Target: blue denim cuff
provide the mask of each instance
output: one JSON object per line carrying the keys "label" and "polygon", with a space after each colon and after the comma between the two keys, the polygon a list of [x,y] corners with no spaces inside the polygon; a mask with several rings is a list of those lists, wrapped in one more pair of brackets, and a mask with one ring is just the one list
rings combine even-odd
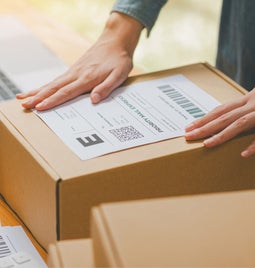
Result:
{"label": "blue denim cuff", "polygon": [[158,16],[160,11],[163,6],[167,1],[168,0],[117,0],[114,4],[113,9],[112,7],[112,12],[116,11],[117,12],[123,13],[130,16],[134,18],[144,25],[144,26],[147,30],[148,37],[154,24],[157,19]]}

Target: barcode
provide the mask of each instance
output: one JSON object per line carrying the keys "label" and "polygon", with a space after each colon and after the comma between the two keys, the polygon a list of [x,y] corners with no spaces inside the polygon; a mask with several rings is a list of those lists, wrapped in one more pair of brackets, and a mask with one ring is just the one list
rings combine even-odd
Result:
{"label": "barcode", "polygon": [[205,113],[198,107],[192,102],[178,91],[176,89],[169,85],[161,85],[163,86],[158,86],[158,89],[162,91],[164,93],[172,100],[187,112],[192,116],[195,118],[199,118],[205,115]]}
{"label": "barcode", "polygon": [[10,255],[12,253],[10,249],[4,239],[3,236],[0,235],[0,258]]}

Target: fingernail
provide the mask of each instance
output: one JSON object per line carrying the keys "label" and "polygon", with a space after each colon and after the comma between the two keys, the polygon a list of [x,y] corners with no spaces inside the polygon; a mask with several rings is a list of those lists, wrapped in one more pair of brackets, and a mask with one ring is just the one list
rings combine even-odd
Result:
{"label": "fingernail", "polygon": [[194,130],[190,131],[185,134],[186,139],[191,139],[196,137],[197,131],[195,128]]}
{"label": "fingernail", "polygon": [[242,152],[241,155],[243,157],[248,157],[249,156],[249,152],[246,150]]}
{"label": "fingernail", "polygon": [[31,104],[32,102],[32,100],[29,100],[22,103],[23,106],[27,106]]}
{"label": "fingernail", "polygon": [[35,106],[36,109],[41,109],[45,108],[45,107],[47,103],[47,101],[45,100]]}
{"label": "fingernail", "polygon": [[191,123],[185,127],[186,132],[187,131],[191,131],[194,127],[194,124],[192,123]]}
{"label": "fingernail", "polygon": [[212,145],[213,145],[213,138],[209,138],[209,139],[204,140],[203,144],[207,147],[208,147]]}
{"label": "fingernail", "polygon": [[92,103],[96,103],[100,102],[101,98],[99,94],[97,93],[93,93],[91,96]]}
{"label": "fingernail", "polygon": [[193,136],[189,133],[191,132],[189,132],[185,134],[185,139],[188,140]]}
{"label": "fingernail", "polygon": [[17,94],[16,95],[17,99],[18,98],[23,96],[25,94],[19,93]]}

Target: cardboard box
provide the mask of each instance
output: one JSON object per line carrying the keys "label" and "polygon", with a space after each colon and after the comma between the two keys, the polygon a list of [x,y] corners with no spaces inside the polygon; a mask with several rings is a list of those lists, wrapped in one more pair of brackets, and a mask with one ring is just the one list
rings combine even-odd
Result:
{"label": "cardboard box", "polygon": [[84,268],[94,268],[94,257],[92,243],[91,239],[78,239],[76,240],[72,240],[62,241],[51,244],[48,249],[48,264],[49,268],[79,268],[77,267]]}
{"label": "cardboard box", "polygon": [[[90,209],[100,203],[139,199],[235,190],[255,188],[255,173],[254,158],[242,159],[239,153],[255,138],[252,133],[238,137],[216,148],[210,149],[204,148],[202,142],[188,142],[182,137],[118,152],[86,161],[82,161],[32,112],[22,110],[17,100],[0,104],[0,191],[8,203],[21,218],[44,248],[57,239],[65,239],[86,238],[89,234]],[[219,72],[206,64],[195,64],[190,66],[129,78],[127,84],[181,73],[221,102],[234,99],[242,95],[246,92]]]}
{"label": "cardboard box", "polygon": [[255,191],[245,191],[241,192],[200,195],[191,197],[177,197],[154,200],[138,201],[109,204],[105,204],[93,209],[92,226],[92,236],[95,258],[95,267],[255,267],[255,233],[254,229],[255,221],[254,209],[255,201]]}

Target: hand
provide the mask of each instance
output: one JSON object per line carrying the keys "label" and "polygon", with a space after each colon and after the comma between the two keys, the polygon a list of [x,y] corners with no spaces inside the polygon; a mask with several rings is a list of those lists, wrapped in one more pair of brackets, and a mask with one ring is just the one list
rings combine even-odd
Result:
{"label": "hand", "polygon": [[17,94],[17,99],[23,99],[30,98],[21,105],[26,109],[34,108],[38,110],[45,110],[56,106],[76,97],[81,94],[92,91],[90,95],[92,103],[97,103],[104,99],[117,87],[126,79],[132,68],[132,61],[133,53],[139,38],[143,26],[134,19],[123,14],[116,13],[112,13],[110,17],[103,33],[98,40],[72,67],[65,73],[46,85],[38,89],[25,93]]}
{"label": "hand", "polygon": [[[195,140],[205,138],[211,135],[211,137],[203,141],[206,147],[213,147],[221,144],[229,140],[235,136],[243,132],[255,127],[255,89],[254,89],[246,95],[238,99],[219,106],[209,113],[202,118],[195,121],[185,128],[186,134],[185,136],[186,140]],[[240,154],[244,157],[248,157],[255,154],[255,140]]]}
{"label": "hand", "polygon": [[93,103],[97,103],[108,96],[112,90],[122,83],[127,77],[132,68],[132,60],[127,53],[119,48],[114,47],[110,44],[98,42],[65,73],[50,83],[38,89],[25,93],[17,95],[17,98],[22,99],[29,97],[33,97],[22,104],[24,108],[35,108],[38,110],[43,110],[48,109],[74,98],[83,93],[91,91],[91,100]]}

